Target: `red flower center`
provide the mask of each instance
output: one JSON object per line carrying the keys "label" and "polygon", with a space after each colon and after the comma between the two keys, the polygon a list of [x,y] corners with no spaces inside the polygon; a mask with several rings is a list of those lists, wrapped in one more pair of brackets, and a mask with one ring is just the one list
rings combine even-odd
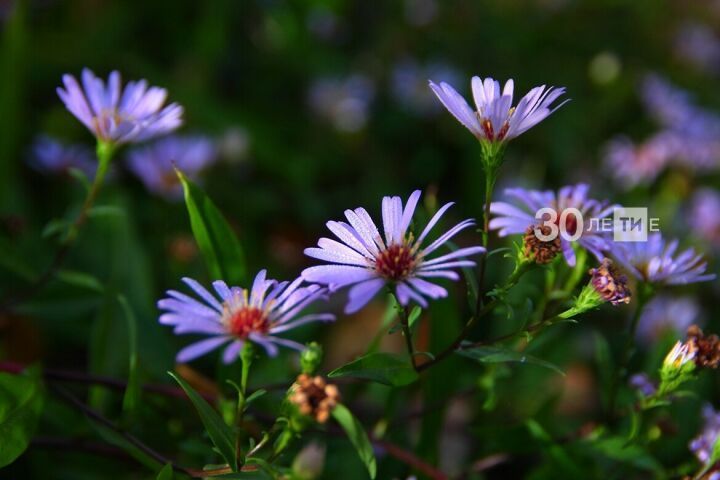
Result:
{"label": "red flower center", "polygon": [[379,275],[389,280],[397,281],[405,278],[413,271],[416,261],[415,254],[409,246],[405,244],[392,244],[386,249],[380,252],[375,261],[375,268]]}
{"label": "red flower center", "polygon": [[228,331],[233,335],[242,339],[246,339],[250,333],[256,332],[261,333],[267,333],[270,327],[267,317],[264,311],[255,307],[244,307],[233,313],[229,318],[227,325]]}

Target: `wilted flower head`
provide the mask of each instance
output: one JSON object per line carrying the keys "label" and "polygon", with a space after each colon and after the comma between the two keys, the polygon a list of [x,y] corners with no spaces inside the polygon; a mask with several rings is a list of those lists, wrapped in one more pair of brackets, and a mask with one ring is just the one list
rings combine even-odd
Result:
{"label": "wilted flower head", "polygon": [[591,283],[595,289],[601,296],[604,299],[613,305],[617,305],[621,303],[628,304],[631,299],[631,293],[627,285],[627,277],[617,270],[610,259],[605,258],[597,268],[590,269]]}
{"label": "wilted flower head", "polygon": [[715,411],[712,406],[708,404],[703,407],[702,415],[704,422],[703,428],[699,435],[690,442],[689,448],[701,463],[705,464],[711,460],[714,448],[717,441],[720,436],[720,413]]}
{"label": "wilted flower head", "polygon": [[[525,233],[529,226],[541,226],[544,220],[552,220],[552,218],[536,219],[536,213],[543,208],[548,208],[555,212],[555,223],[560,229],[562,215],[568,209],[573,208],[579,211],[582,218],[577,218],[570,210],[565,215],[564,227],[568,235],[572,236],[578,233],[578,227],[582,220],[582,232],[576,242],[601,260],[605,257],[602,252],[611,247],[604,233],[595,229],[589,219],[602,219],[608,217],[616,206],[588,198],[589,185],[578,184],[561,188],[558,192],[550,191],[527,190],[522,188],[505,189],[505,194],[516,200],[515,204],[503,202],[493,202],[490,207],[490,212],[496,215],[489,223],[490,230],[498,230],[501,237],[509,235]],[[576,260],[572,243],[560,234],[560,244],[567,263],[572,266]]]}
{"label": "wilted flower head", "polygon": [[650,344],[656,341],[663,333],[670,332],[677,334],[682,334],[697,320],[699,313],[699,307],[696,301],[691,297],[672,297],[659,295],[654,297],[644,308],[637,327],[637,337],[645,343]]}
{"label": "wilted flower head", "polygon": [[691,345],[691,349],[695,351],[695,362],[698,367],[702,367],[716,369],[720,364],[720,339],[716,334],[707,335],[696,325],[691,325],[687,331],[687,344]]}
{"label": "wilted flower head", "polygon": [[94,176],[97,166],[93,152],[88,148],[80,144],[67,145],[45,135],[41,135],[36,138],[32,148],[30,161],[29,164],[39,171],[49,173],[64,173],[73,167],[85,173],[89,177]]}
{"label": "wilted flower head", "polygon": [[512,107],[514,84],[512,79],[508,80],[502,89],[499,82],[489,77],[484,80],[476,76],[472,78],[472,89],[476,110],[472,109],[461,95],[449,84],[442,82],[438,85],[430,80],[430,87],[450,113],[479,139],[494,142],[509,140],[518,136],[539,123],[563,105],[567,100],[554,108],[550,108],[553,102],[566,92],[564,88],[558,88],[541,86],[531,89],[518,103],[516,107]]}
{"label": "wilted flower head", "polygon": [[551,228],[547,226],[538,227],[532,226],[528,226],[523,237],[523,255],[527,258],[540,265],[548,264],[554,259],[561,250],[561,245],[560,236],[556,236],[551,240],[542,240],[537,234],[535,230],[538,229],[543,236],[549,236],[551,232]]}
{"label": "wilted flower head", "polygon": [[459,232],[475,224],[471,219],[464,220],[422,249],[423,243],[434,226],[453,203],[449,203],[440,208],[417,238],[408,230],[421,193],[418,189],[410,197],[404,208],[400,197],[384,197],[382,203],[382,214],[385,239],[381,237],[377,227],[365,209],[346,210],[345,215],[349,223],[331,221],[326,224],[330,230],[342,242],[322,237],[318,243],[319,248],[309,248],[305,250],[306,255],[332,263],[328,265],[316,266],[303,270],[302,275],[307,281],[327,285],[333,290],[353,285],[349,292],[349,301],[345,309],[347,313],[356,312],[366,304],[387,284],[394,286],[398,301],[405,306],[412,300],[424,307],[428,305],[424,297],[437,298],[448,296],[445,289],[426,280],[441,277],[458,280],[460,276],[451,269],[462,267],[471,267],[476,264],[465,257],[485,252],[484,248],[479,246],[463,248],[433,259],[428,259],[429,255],[446,243]]}
{"label": "wilted flower head", "polygon": [[701,237],[707,241],[717,246],[720,246],[720,193],[716,190],[708,188],[704,188],[698,190],[693,196],[689,216],[689,223],[691,228]]}
{"label": "wilted flower head", "polygon": [[655,232],[648,235],[647,241],[638,241],[616,242],[613,251],[617,259],[633,276],[644,282],[669,285],[684,284],[713,280],[716,276],[712,274],[705,274],[707,264],[703,259],[702,255],[696,254],[694,250],[690,248],[676,255],[678,241],[674,240],[666,244],[660,233]]}
{"label": "wilted flower head", "polygon": [[319,376],[312,377],[306,374],[300,374],[291,388],[291,391],[288,397],[289,401],[297,407],[299,412],[303,415],[310,416],[315,419],[318,423],[325,423],[328,419],[332,411],[340,400],[340,395],[336,386],[332,384],[327,384],[323,378]]}
{"label": "wilted flower head", "polygon": [[148,190],[169,199],[179,199],[182,194],[182,187],[175,171],[175,167],[191,180],[196,180],[201,171],[213,163],[217,157],[217,152],[214,143],[208,138],[200,136],[183,137],[171,136],[156,141],[150,145],[140,147],[130,152],[128,158],[128,166],[133,173],[138,176]]}
{"label": "wilted flower head", "polygon": [[299,314],[308,306],[326,295],[326,290],[316,285],[303,286],[301,277],[291,283],[266,279],[266,271],[262,270],[257,275],[250,291],[236,287],[229,287],[222,281],[212,282],[218,298],[190,277],[182,280],[200,297],[201,301],[174,290],[167,291],[168,297],[158,302],[158,307],[166,312],[160,316],[160,323],[173,326],[175,334],[210,334],[210,338],[194,343],[180,351],[177,356],[177,362],[186,362],[227,344],[223,354],[224,363],[231,363],[238,355],[245,341],[251,341],[262,346],[271,357],[276,355],[278,345],[303,351],[304,346],[296,342],[274,336],[310,322],[335,320],[332,314]]}
{"label": "wilted flower head", "polygon": [[64,88],[58,87],[57,92],[69,111],[74,115],[101,141],[118,144],[143,141],[173,131],[182,124],[182,107],[175,103],[163,107],[167,96],[167,90],[157,87],[148,87],[146,80],[130,81],[122,91],[119,71],[113,71],[108,78],[107,85],[90,70],[86,68],[82,73],[82,88],[73,75],[63,75]]}

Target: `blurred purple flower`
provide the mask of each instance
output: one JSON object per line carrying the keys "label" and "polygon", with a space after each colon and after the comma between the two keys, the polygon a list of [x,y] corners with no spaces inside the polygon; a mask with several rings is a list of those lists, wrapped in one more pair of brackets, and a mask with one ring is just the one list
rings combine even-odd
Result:
{"label": "blurred purple flower", "polygon": [[674,39],[674,47],[676,55],[679,59],[692,65],[703,71],[713,73],[717,73],[720,66],[720,42],[713,29],[706,25],[700,23],[688,22],[681,26]]}
{"label": "blurred purple flower", "polygon": [[373,83],[368,77],[358,74],[345,78],[322,78],[315,81],[311,86],[308,95],[308,100],[311,108],[318,114],[328,119],[337,130],[345,132],[356,132],[364,128],[368,118],[370,104],[376,92]]}
{"label": "blurred purple flower", "polygon": [[662,171],[677,152],[676,136],[663,131],[641,145],[634,145],[631,140],[623,136],[615,138],[607,144],[604,156],[604,163],[606,168],[618,183],[629,189],[639,184],[646,184],[652,182]]}
{"label": "blurred purple flower", "polygon": [[670,285],[686,284],[714,280],[716,274],[705,274],[707,265],[702,256],[690,248],[676,255],[678,244],[677,240],[666,243],[660,233],[649,233],[647,241],[633,241],[615,242],[613,252],[619,262],[634,276],[639,280],[650,283]]}
{"label": "blurred purple flower", "polygon": [[693,196],[691,203],[689,219],[690,227],[702,238],[716,246],[720,246],[720,193],[716,190],[708,188],[704,188],[698,190]]}
{"label": "blurred purple flower", "polygon": [[692,452],[702,464],[706,464],[711,459],[715,444],[720,436],[720,413],[715,411],[711,405],[708,404],[703,407],[702,413],[704,424],[702,430],[699,435],[690,442],[689,448]]}
{"label": "blurred purple flower", "polygon": [[333,290],[353,285],[349,292],[349,301],[345,309],[346,313],[353,313],[361,309],[387,284],[394,286],[397,298],[402,305],[406,305],[412,300],[424,307],[428,305],[424,296],[435,299],[447,296],[447,290],[426,280],[440,277],[458,281],[459,275],[451,269],[462,267],[471,267],[476,264],[465,257],[486,252],[481,246],[462,248],[430,260],[427,257],[461,231],[475,224],[474,220],[469,219],[462,221],[423,249],[422,244],[434,226],[453,203],[447,203],[437,211],[417,239],[409,229],[421,192],[417,189],[410,196],[404,208],[400,197],[384,197],[382,203],[383,228],[385,235],[384,241],[367,211],[362,208],[344,211],[349,223],[329,221],[326,226],[343,243],[327,238],[321,238],[318,243],[319,248],[307,248],[304,253],[311,257],[327,261],[329,265],[309,267],[302,272],[302,277],[311,282],[327,285]]}
{"label": "blurred purple flower", "polygon": [[67,145],[62,143],[57,140],[45,135],[39,135],[35,140],[32,146],[29,164],[38,171],[45,173],[66,173],[69,169],[74,168],[81,171],[90,178],[94,177],[97,166],[94,153],[84,145],[78,144]]}
{"label": "blurred purple flower", "polygon": [[150,192],[160,195],[167,199],[176,200],[182,197],[182,187],[175,172],[175,168],[180,169],[189,179],[196,180],[200,173],[217,159],[217,150],[213,142],[208,138],[200,136],[181,137],[177,136],[172,136],[155,141],[150,145],[139,147],[131,151],[128,156],[128,167],[143,183]]}
{"label": "blurred purple flower", "polygon": [[57,92],[67,109],[77,118],[101,141],[119,144],[143,141],[173,131],[182,124],[182,107],[175,103],[163,107],[168,93],[164,88],[148,87],[147,81],[129,82],[122,91],[119,71],[113,71],[108,78],[107,85],[87,68],[82,71],[82,88],[73,75],[63,75],[64,88],[58,87]]}
{"label": "blurred purple flower", "polygon": [[698,324],[698,318],[700,311],[698,303],[691,297],[680,297],[656,296],[646,305],[640,318],[637,329],[637,338],[645,344],[652,344],[658,340],[665,334],[670,332],[677,336],[683,335],[692,324]]}
{"label": "blurred purple flower", "polygon": [[650,379],[647,374],[642,373],[632,375],[629,381],[629,385],[633,388],[637,389],[643,396],[648,397],[656,393],[657,387]]}
{"label": "blurred purple flower", "polygon": [[270,356],[276,356],[279,345],[299,350],[305,348],[300,343],[274,336],[308,323],[319,321],[332,321],[335,317],[331,314],[308,314],[299,316],[304,309],[321,298],[325,298],[326,290],[316,285],[301,286],[301,277],[291,283],[266,279],[266,271],[262,270],[257,275],[250,291],[236,287],[229,287],[222,281],[212,282],[219,299],[194,280],[187,278],[182,279],[203,301],[197,300],[178,291],[170,290],[167,297],[158,302],[158,307],[165,312],[158,318],[161,324],[173,326],[175,334],[205,334],[211,337],[185,347],[177,355],[177,362],[187,362],[227,344],[222,357],[225,364],[230,363],[237,358],[244,342],[248,340],[262,346]]}
{"label": "blurred purple flower", "polygon": [[501,142],[518,136],[539,123],[567,102],[566,100],[551,110],[549,106],[564,93],[566,89],[542,86],[533,88],[521,99],[516,107],[512,107],[514,84],[512,79],[508,80],[501,92],[500,83],[489,77],[484,80],[476,76],[472,78],[472,91],[477,110],[473,111],[464,98],[449,84],[442,82],[438,85],[430,81],[430,87],[451,114],[480,140]]}
{"label": "blurred purple flower", "polygon": [[427,78],[435,77],[444,78],[451,83],[459,80],[460,76],[456,71],[449,66],[439,62],[433,62],[421,65],[415,59],[404,59],[397,64],[393,70],[392,77],[392,92],[395,99],[405,107],[417,113],[424,115],[434,112],[439,111],[439,106],[427,88]]}
{"label": "blurred purple flower", "polygon": [[[493,202],[490,207],[490,212],[496,216],[490,220],[489,226],[491,230],[497,230],[500,237],[516,234],[524,234],[529,226],[539,226],[544,222],[535,218],[536,212],[543,208],[553,209],[556,213],[556,222],[559,226],[560,219],[566,209],[575,208],[582,214],[583,229],[577,243],[590,252],[600,261],[604,258],[603,251],[607,251],[611,246],[606,233],[594,229],[590,219],[602,219],[610,216],[617,205],[611,205],[606,201],[598,201],[588,197],[589,185],[580,183],[562,188],[556,192],[551,190],[543,191],[520,188],[507,188],[504,193],[515,200],[515,204],[503,202]],[[568,265],[575,266],[576,258],[572,243],[560,235],[562,251]],[[568,234],[574,236],[577,232],[578,221],[573,214],[567,214],[565,225]]]}

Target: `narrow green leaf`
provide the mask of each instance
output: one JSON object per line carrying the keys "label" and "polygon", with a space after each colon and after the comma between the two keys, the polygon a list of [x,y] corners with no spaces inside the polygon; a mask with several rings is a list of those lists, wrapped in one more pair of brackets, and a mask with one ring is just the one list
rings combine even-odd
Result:
{"label": "narrow green leaf", "polygon": [[99,293],[104,291],[104,287],[98,279],[92,275],[83,272],[68,270],[61,270],[56,273],[56,278],[72,286],[73,286],[94,291]]}
{"label": "narrow green leaf", "polygon": [[43,238],[48,238],[57,235],[65,234],[72,223],[65,219],[53,219],[44,227],[41,233]]}
{"label": "narrow green leaf", "polygon": [[107,442],[120,448],[146,467],[152,470],[156,470],[161,467],[161,464],[156,460],[140,449],[129,441],[119,433],[93,420],[88,418],[88,420],[102,438]]}
{"label": "narrow green leaf", "polygon": [[86,173],[79,169],[75,167],[70,167],[67,171],[69,175],[77,181],[83,187],[86,192],[91,188],[91,183]]}
{"label": "narrow green leaf", "polygon": [[235,472],[237,469],[237,461],[235,445],[235,434],[230,427],[226,424],[218,413],[188,384],[181,378],[172,372],[167,373],[176,380],[183,389],[197,410],[205,428],[213,443],[221,455]]}
{"label": "narrow green leaf", "polygon": [[156,480],[172,480],[174,475],[173,476],[173,471],[172,464],[167,463],[161,470],[158,474],[156,478]]}
{"label": "narrow green leaf", "polygon": [[408,357],[403,355],[379,352],[366,355],[355,360],[334,370],[327,375],[330,377],[349,377],[365,379],[391,386],[403,386],[412,383],[418,379],[418,374],[412,366]]}
{"label": "narrow green leaf", "polygon": [[417,321],[420,317],[422,313],[422,308],[418,306],[414,306],[408,317],[408,321],[409,327],[412,331]]}
{"label": "narrow green leaf", "polygon": [[344,405],[339,404],[333,409],[332,414],[335,420],[339,423],[346,433],[348,438],[355,448],[360,458],[365,465],[372,479],[376,478],[376,461],[371,444],[364,429],[360,423]]}
{"label": "narrow green leaf", "polygon": [[37,427],[44,403],[44,392],[41,382],[39,368],[30,368],[24,374],[16,375],[0,373],[0,468],[8,465],[17,459],[26,449]]}
{"label": "narrow green leaf", "polygon": [[457,351],[460,355],[477,361],[483,363],[503,363],[510,362],[530,364],[540,366],[554,371],[564,376],[564,372],[557,366],[551,363],[528,354],[497,346],[479,346],[470,348],[462,348]]}
{"label": "narrow green leaf", "polygon": [[122,308],[127,323],[128,333],[129,367],[128,365],[128,380],[123,399],[123,412],[132,414],[140,403],[141,390],[138,375],[138,371],[137,366],[138,362],[137,347],[137,320],[126,298],[122,295],[118,295],[118,301]]}
{"label": "narrow green leaf", "polygon": [[247,397],[246,402],[246,406],[247,406],[252,402],[256,400],[268,392],[264,389],[259,389],[254,392]]}
{"label": "narrow green leaf", "polygon": [[214,279],[222,279],[234,283],[243,282],[245,274],[245,263],[243,251],[240,243],[235,234],[223,216],[208,196],[199,188],[184,176],[182,172],[175,170],[184,188],[186,206],[188,210],[192,231],[210,273]]}

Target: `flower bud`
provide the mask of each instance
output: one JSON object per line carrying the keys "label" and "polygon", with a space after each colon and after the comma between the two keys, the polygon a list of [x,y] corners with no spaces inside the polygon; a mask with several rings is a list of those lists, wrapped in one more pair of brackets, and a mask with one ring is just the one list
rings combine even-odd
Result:
{"label": "flower bud", "polygon": [[300,357],[301,371],[305,374],[312,375],[321,363],[323,356],[323,348],[316,342],[312,342],[306,345],[306,349],[302,351]]}

